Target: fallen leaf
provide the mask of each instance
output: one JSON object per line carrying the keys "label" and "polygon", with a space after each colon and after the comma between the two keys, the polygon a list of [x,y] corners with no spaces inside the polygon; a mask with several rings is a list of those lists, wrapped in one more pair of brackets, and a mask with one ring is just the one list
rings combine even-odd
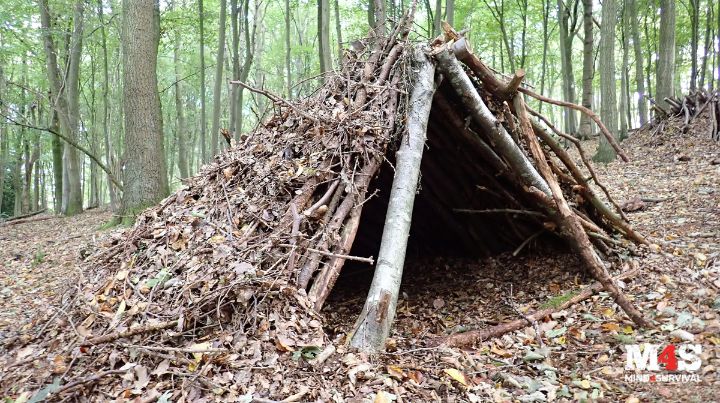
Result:
{"label": "fallen leaf", "polygon": [[452,368],[447,368],[449,369],[444,369],[444,372],[454,380],[462,384],[462,385],[466,386],[468,385],[466,376],[461,372],[456,369]]}

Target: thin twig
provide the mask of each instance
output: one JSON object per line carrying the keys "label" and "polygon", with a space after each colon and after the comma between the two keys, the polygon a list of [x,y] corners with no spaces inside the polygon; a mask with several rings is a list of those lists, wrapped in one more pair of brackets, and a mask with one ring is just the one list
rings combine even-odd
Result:
{"label": "thin twig", "polygon": [[[339,254],[334,253],[308,247],[305,247],[306,250],[315,253],[331,257],[338,258],[355,261],[363,262],[373,265],[374,261],[373,257],[365,258],[367,257],[361,257],[349,255]],[[281,244],[278,246],[284,247],[288,247],[293,248],[298,247],[297,245],[287,244]]]}

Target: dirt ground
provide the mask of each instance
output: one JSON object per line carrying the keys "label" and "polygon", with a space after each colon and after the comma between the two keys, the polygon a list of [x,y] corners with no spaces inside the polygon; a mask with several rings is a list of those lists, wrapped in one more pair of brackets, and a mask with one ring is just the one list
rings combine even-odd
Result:
{"label": "dirt ground", "polygon": [[[370,401],[375,402],[478,401],[687,401],[708,402],[720,400],[720,164],[720,145],[701,136],[666,134],[654,137],[642,133],[622,143],[632,160],[595,168],[617,201],[633,201],[640,210],[627,213],[634,227],[652,241],[652,247],[639,247],[625,258],[624,269],[637,267],[640,273],[620,285],[657,327],[638,330],[604,292],[557,314],[537,324],[467,349],[428,346],[429,339],[518,319],[525,313],[557,304],[568,291],[576,291],[591,283],[576,258],[569,253],[545,254],[529,245],[517,256],[508,255],[473,261],[442,258],[408,264],[388,353],[372,357],[348,351],[341,345],[362,305],[371,274],[367,270],[344,275],[324,312],[326,320],[325,330],[339,347],[323,367],[258,367],[246,371],[265,371],[271,383],[253,386],[252,390],[296,396],[294,401]],[[98,230],[110,213],[94,210],[73,218],[58,218],[10,226],[0,226],[0,339],[20,329],[37,332],[36,316],[56,307],[64,292],[71,292],[79,259],[108,232]],[[625,368],[625,346],[638,343],[669,344],[699,344],[702,363],[691,382],[664,382],[659,375],[654,382],[633,382]],[[5,356],[4,364],[20,361],[25,357]],[[588,153],[595,149],[593,142],[585,143]],[[0,378],[13,370],[0,370]]]}

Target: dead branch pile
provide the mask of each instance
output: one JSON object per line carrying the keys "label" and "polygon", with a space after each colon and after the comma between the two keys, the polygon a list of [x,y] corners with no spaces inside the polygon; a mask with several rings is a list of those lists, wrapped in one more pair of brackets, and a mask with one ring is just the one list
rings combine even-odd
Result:
{"label": "dead branch pile", "polygon": [[[195,400],[209,393],[231,400],[242,395],[279,397],[288,391],[276,390],[278,365],[294,367],[326,358],[334,349],[323,332],[320,310],[348,258],[371,264],[372,257],[350,256],[371,182],[403,133],[413,72],[407,38],[412,17],[406,16],[387,37],[372,37],[363,54],[346,53],[341,69],[313,96],[293,103],[274,96],[274,116],[217,158],[166,200],[142,214],[133,228],[107,244],[85,263],[87,274],[68,291],[58,307],[50,309],[47,318],[5,342],[6,371],[0,380],[0,390],[11,396],[40,394],[54,398],[98,394],[120,399],[169,393],[172,399]],[[496,77],[471,51],[466,41],[449,28],[427,53],[437,65],[443,83],[434,95],[430,126],[441,129],[472,162],[461,166],[459,161],[433,161],[446,166],[427,176],[429,188],[445,189],[448,200],[459,197],[453,187],[476,186],[476,178],[485,178],[507,207],[532,213],[534,228],[514,227],[508,232],[547,231],[577,252],[590,272],[637,324],[647,322],[616,286],[605,265],[631,242],[644,243],[598,180],[580,147],[584,166],[578,166],[558,142],[555,136],[568,137],[528,107],[519,92],[557,104],[520,86],[523,77],[507,82]],[[464,169],[465,176],[441,176],[441,169]],[[60,384],[49,384],[52,377],[60,377]],[[429,130],[430,141],[440,131]],[[484,242],[480,236],[470,242]]]}
{"label": "dead branch pile", "polygon": [[[661,132],[666,127],[668,120],[679,121],[682,133],[687,133],[692,127],[697,131],[706,131],[708,136],[715,141],[720,141],[720,91],[716,90],[706,90],[702,89],[690,93],[682,97],[666,97],[664,100],[670,108],[663,108],[652,100],[652,108],[655,112],[655,119],[649,123],[653,134]],[[702,125],[693,125],[698,118],[702,119]]]}

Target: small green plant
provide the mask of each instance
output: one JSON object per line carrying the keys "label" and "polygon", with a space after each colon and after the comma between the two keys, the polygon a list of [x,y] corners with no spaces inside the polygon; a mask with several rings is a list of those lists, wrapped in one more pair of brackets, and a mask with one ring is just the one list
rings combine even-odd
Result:
{"label": "small green plant", "polygon": [[552,297],[547,301],[541,305],[541,308],[557,308],[575,296],[578,292],[569,292],[564,294]]}
{"label": "small green plant", "polygon": [[33,266],[31,267],[35,267],[43,263],[45,258],[47,255],[44,251],[40,250],[39,250],[35,252],[31,265]]}

